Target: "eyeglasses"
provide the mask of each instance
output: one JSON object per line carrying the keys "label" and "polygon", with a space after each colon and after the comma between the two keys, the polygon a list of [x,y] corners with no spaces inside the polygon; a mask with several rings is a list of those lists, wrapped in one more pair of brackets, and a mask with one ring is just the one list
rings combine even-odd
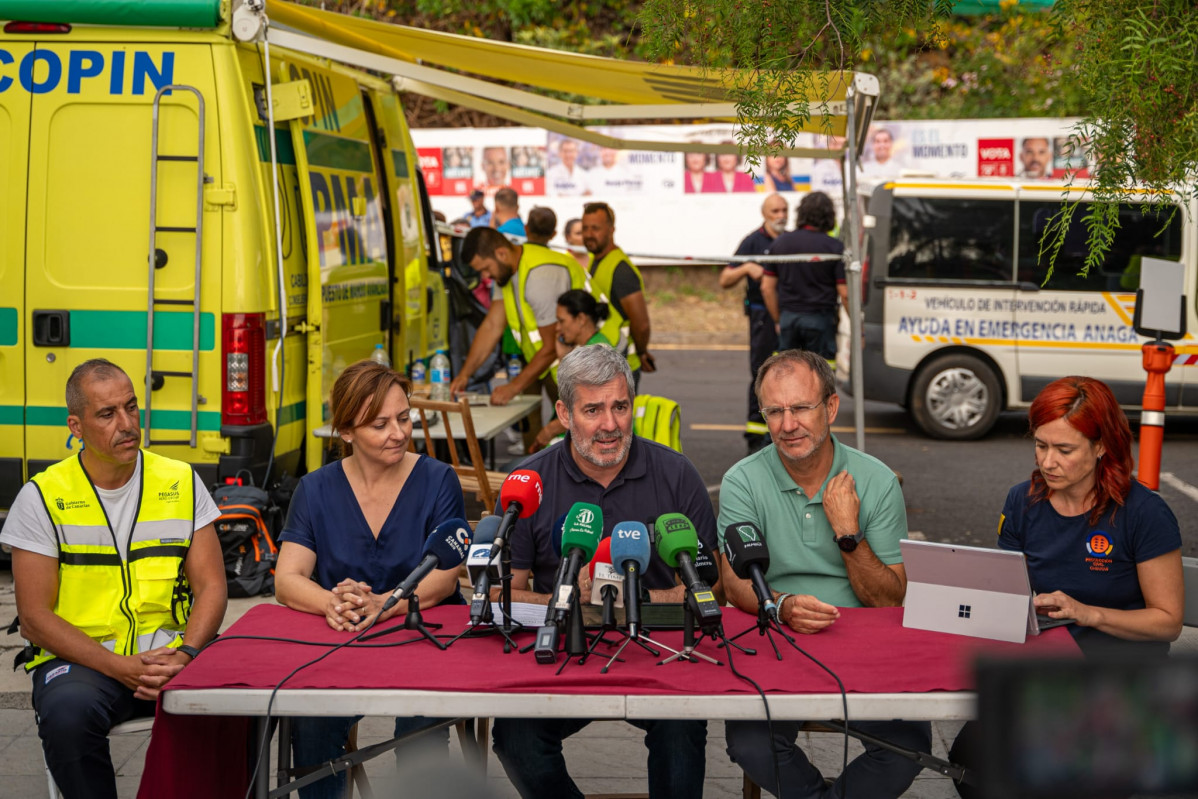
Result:
{"label": "eyeglasses", "polygon": [[764,407],[760,409],[761,416],[768,422],[774,420],[781,421],[787,412],[796,418],[805,418],[827,401],[822,399],[819,403],[808,405],[794,405],[783,407]]}

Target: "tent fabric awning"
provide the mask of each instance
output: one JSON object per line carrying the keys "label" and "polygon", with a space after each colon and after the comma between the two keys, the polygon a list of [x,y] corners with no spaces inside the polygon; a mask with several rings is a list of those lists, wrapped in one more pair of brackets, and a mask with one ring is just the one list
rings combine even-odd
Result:
{"label": "tent fabric awning", "polygon": [[[483,76],[489,80],[521,84],[543,90],[572,93],[623,106],[658,106],[661,116],[670,117],[669,108],[703,105],[726,112],[732,100],[729,88],[748,78],[737,70],[707,71],[695,67],[634,62],[419,29],[335,13],[279,0],[267,0],[267,12],[273,22],[322,40],[374,54],[427,67],[434,66],[461,79],[460,72]],[[849,86],[871,77],[849,72],[831,72],[820,77],[821,97],[795,98],[812,106],[812,120],[804,130],[844,135],[846,102]],[[624,119],[645,116],[633,109],[584,106],[575,116],[584,119]],[[825,121],[818,107],[826,103],[831,116]],[[714,112],[710,118],[731,119]],[[434,83],[422,76],[424,84]]]}

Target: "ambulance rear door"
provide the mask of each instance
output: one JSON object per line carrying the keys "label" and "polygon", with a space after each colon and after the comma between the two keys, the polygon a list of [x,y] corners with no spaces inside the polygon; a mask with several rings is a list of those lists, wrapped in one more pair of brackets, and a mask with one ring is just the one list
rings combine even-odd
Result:
{"label": "ambulance rear door", "polygon": [[24,481],[23,464],[25,453],[25,354],[21,321],[24,317],[25,290],[24,285],[26,188],[31,94],[20,87],[19,67],[34,50],[33,44],[25,42],[0,42],[0,198],[0,274],[0,514],[8,509]]}
{"label": "ambulance rear door", "polygon": [[[154,440],[176,442],[151,447],[162,454],[195,463],[198,450],[190,447],[193,393],[202,379],[220,374],[217,319],[220,297],[221,209],[206,208],[196,234],[200,139],[199,101],[192,91],[174,90],[160,100],[157,178],[157,204],[153,304],[149,295],[153,105],[157,90],[172,84],[192,87],[205,99],[203,174],[221,176],[218,115],[210,44],[193,42],[116,40],[104,31],[85,29],[96,41],[79,36],[37,44],[24,89],[32,95],[28,188],[26,293],[23,323],[26,364],[26,443],[30,474],[79,450],[67,428],[64,386],[73,368],[90,358],[107,358],[128,372],[143,409],[143,435],[150,422]],[[220,435],[219,399],[197,391],[197,437]],[[154,306],[152,392],[146,397],[148,312]],[[200,301],[199,368],[193,367],[193,302]],[[197,241],[202,253],[217,254],[216,264],[206,263],[199,292],[195,282]]]}
{"label": "ambulance rear door", "polygon": [[[392,306],[383,215],[378,192],[383,184],[370,140],[371,129],[358,82],[344,73],[317,66],[314,62],[298,59],[281,63],[284,81],[308,80],[315,113],[291,122],[308,244],[308,322],[320,328],[309,333],[308,442],[314,441],[317,429],[331,420],[327,400],[334,380],[350,364],[369,357],[377,344],[390,345],[385,332],[391,330]],[[307,468],[317,468],[322,460],[316,447],[308,447]]]}

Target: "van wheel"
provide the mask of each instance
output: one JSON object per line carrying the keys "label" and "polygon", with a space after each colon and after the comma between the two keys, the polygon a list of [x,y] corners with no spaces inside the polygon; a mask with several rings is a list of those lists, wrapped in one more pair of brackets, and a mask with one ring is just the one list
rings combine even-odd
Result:
{"label": "van wheel", "polygon": [[916,375],[910,403],[910,411],[919,428],[928,435],[935,438],[955,440],[970,440],[982,437],[992,428],[1001,409],[1001,392],[998,378],[993,369],[980,359],[969,355],[957,354],[937,358],[925,365]]}

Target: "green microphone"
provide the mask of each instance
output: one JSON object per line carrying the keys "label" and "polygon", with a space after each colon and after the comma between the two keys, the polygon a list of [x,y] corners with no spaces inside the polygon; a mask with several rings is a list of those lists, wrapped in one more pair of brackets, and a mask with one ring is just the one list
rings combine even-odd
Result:
{"label": "green microphone", "polygon": [[692,522],[682,513],[671,513],[658,517],[655,524],[655,532],[658,540],[657,547],[658,554],[667,565],[679,571],[691,597],[701,626],[720,621],[722,612],[712,590],[699,576],[695,563],[698,556],[699,540]]}
{"label": "green microphone", "polygon": [[567,514],[562,528],[561,551],[566,560],[566,565],[552,597],[556,624],[563,624],[570,608],[580,568],[593,557],[603,533],[603,517],[601,509],[595,504],[576,502]]}

